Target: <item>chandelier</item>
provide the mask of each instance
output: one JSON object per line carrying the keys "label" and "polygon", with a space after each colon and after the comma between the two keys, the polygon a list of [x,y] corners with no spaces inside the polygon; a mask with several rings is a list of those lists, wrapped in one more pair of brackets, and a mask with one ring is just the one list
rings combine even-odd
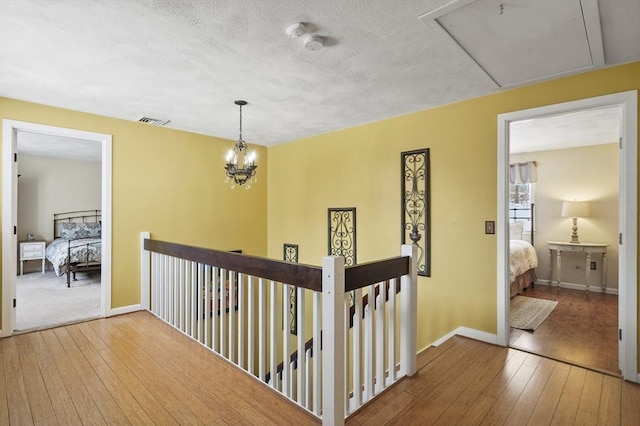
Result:
{"label": "chandelier", "polygon": [[242,137],[242,107],[248,103],[243,100],[236,100],[234,103],[239,106],[240,110],[239,130],[240,128],[239,138],[233,149],[229,151],[226,157],[226,182],[231,184],[232,189],[237,185],[243,185],[248,182],[246,189],[251,188],[251,183],[256,181],[255,177],[257,165],[255,163],[256,156],[255,152],[248,152],[248,146],[244,141]]}

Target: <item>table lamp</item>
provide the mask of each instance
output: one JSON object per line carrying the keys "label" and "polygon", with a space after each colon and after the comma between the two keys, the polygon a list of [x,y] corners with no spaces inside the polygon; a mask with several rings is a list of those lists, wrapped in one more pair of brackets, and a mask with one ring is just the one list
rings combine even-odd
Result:
{"label": "table lamp", "polygon": [[587,202],[569,201],[564,201],[562,204],[561,217],[568,217],[572,218],[573,222],[571,239],[570,243],[579,243],[578,232],[577,219],[582,218],[589,217],[589,205]]}

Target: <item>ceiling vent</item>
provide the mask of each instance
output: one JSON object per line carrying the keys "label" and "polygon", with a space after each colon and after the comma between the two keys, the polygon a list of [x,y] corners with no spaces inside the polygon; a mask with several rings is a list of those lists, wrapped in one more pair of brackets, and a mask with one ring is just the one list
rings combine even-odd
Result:
{"label": "ceiling vent", "polygon": [[171,121],[169,120],[163,120],[152,118],[146,117],[142,117],[137,121],[141,122],[146,123],[157,126],[163,126],[169,123]]}

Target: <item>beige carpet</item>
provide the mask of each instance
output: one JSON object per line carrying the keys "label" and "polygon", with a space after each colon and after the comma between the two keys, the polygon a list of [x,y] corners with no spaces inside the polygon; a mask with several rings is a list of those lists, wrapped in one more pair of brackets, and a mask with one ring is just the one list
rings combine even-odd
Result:
{"label": "beige carpet", "polygon": [[519,329],[533,331],[543,322],[554,309],[558,302],[530,297],[516,296],[510,301],[510,326]]}
{"label": "beige carpet", "polygon": [[17,277],[16,292],[16,331],[36,330],[100,317],[101,305],[101,281],[100,272],[77,274],[78,281],[72,281],[71,288],[67,288],[65,276],[58,277],[52,271],[44,273],[34,272]]}

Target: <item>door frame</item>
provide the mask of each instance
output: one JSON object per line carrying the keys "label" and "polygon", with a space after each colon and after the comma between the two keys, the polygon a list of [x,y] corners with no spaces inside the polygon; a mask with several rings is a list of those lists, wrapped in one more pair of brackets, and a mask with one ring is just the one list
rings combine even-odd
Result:
{"label": "door frame", "polygon": [[101,317],[111,316],[111,251],[112,185],[112,135],[6,119],[2,119],[2,126],[2,309],[2,328],[0,332],[0,337],[10,336],[15,329],[16,313],[13,301],[16,296],[17,256],[17,237],[14,233],[13,227],[17,225],[17,167],[13,157],[17,150],[17,137],[19,131],[39,133],[65,137],[78,138],[100,142],[102,154],[101,173],[102,243],[101,291]]}
{"label": "door frame", "polygon": [[511,122],[556,115],[597,108],[618,106],[622,108],[620,127],[621,147],[619,151],[619,229],[623,244],[619,245],[618,306],[618,321],[621,337],[619,341],[619,365],[622,375],[626,380],[640,382],[638,371],[638,313],[637,236],[638,146],[638,97],[637,90],[618,93],[501,114],[498,115],[498,157],[497,254],[497,344],[508,347],[510,331],[508,318],[509,308],[509,239],[508,224],[509,126]]}

